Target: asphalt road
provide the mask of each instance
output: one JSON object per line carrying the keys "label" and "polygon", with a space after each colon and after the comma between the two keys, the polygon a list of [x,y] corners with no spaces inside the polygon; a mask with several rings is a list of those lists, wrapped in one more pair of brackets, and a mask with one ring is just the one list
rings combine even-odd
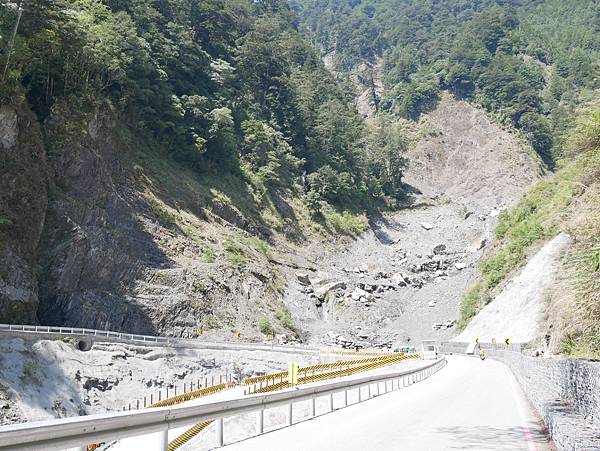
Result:
{"label": "asphalt road", "polygon": [[[502,363],[489,359],[482,362],[478,358],[450,356],[446,367],[430,378],[406,388],[308,420],[227,446],[228,451],[252,451],[281,450],[291,451],[324,450],[332,451],[365,450],[421,450],[428,451],[449,450],[502,451],[506,450],[547,451],[555,449],[545,433],[541,422],[524,396],[512,374]],[[349,395],[349,402],[357,397]]]}

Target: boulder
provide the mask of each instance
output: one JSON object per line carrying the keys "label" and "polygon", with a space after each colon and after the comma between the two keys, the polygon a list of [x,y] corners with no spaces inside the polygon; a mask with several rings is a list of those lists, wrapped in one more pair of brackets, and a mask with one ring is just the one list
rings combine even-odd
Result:
{"label": "boulder", "polygon": [[434,227],[431,223],[423,222],[422,224],[421,222],[421,227],[426,230],[430,230],[434,228]]}
{"label": "boulder", "polygon": [[456,263],[455,264],[455,268],[459,270],[463,270],[463,269],[467,268],[467,264],[463,262],[458,262]]}
{"label": "boulder", "polygon": [[401,273],[395,273],[392,277],[392,282],[399,286],[404,287],[408,285],[409,281],[407,277]]}
{"label": "boulder", "polygon": [[309,276],[307,273],[296,273],[296,277],[299,283],[303,285],[310,285],[311,283]]}
{"label": "boulder", "polygon": [[487,243],[487,239],[484,237],[482,237],[472,242],[470,246],[467,249],[468,252],[474,253],[484,248]]}
{"label": "boulder", "polygon": [[447,248],[445,244],[440,244],[436,246],[435,246],[432,251],[434,255],[441,255],[446,253]]}
{"label": "boulder", "polygon": [[320,299],[324,299],[326,295],[330,292],[334,290],[341,289],[345,289],[347,285],[345,281],[332,281],[334,282],[327,283],[315,289],[315,295]]}

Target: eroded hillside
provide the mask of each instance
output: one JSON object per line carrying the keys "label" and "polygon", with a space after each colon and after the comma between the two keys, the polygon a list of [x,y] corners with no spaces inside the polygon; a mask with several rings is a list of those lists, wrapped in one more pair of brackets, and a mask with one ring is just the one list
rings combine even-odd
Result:
{"label": "eroded hillside", "polygon": [[420,120],[420,140],[407,156],[406,182],[411,186],[413,205],[389,216],[371,219],[371,229],[344,251],[317,257],[316,271],[298,275],[287,291],[286,301],[295,317],[308,328],[318,341],[356,343],[360,345],[415,342],[425,338],[444,339],[456,333],[453,324],[458,319],[460,303],[476,273],[478,262],[487,251],[499,213],[516,202],[541,173],[540,160],[516,138],[493,123],[480,111],[468,104],[445,97],[435,111]]}

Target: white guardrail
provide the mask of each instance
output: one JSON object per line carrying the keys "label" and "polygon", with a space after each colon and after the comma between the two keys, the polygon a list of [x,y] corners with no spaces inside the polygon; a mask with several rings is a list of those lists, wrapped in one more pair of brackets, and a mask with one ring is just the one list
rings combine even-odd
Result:
{"label": "white guardrail", "polygon": [[312,354],[319,353],[319,349],[301,345],[271,345],[247,343],[215,342],[204,341],[200,339],[183,339],[179,338],[151,336],[81,328],[63,327],[22,325],[0,324],[0,333],[4,333],[8,334],[13,333],[58,335],[67,336],[82,336],[94,339],[107,338],[128,343],[151,344],[155,344],[159,346],[191,347],[208,349],[251,350],[258,350],[303,353],[307,353]]}
{"label": "white guardrail", "polygon": [[380,387],[383,383],[382,393],[399,389],[425,379],[444,367],[447,361],[443,358],[419,368],[299,388],[268,394],[254,395],[199,405],[151,408],[133,412],[121,412],[48,421],[25,423],[0,427],[0,451],[51,451],[79,447],[82,451],[90,443],[104,442],[160,432],[160,449],[164,451],[168,450],[168,430],[203,421],[215,420],[215,446],[220,447],[224,445],[223,434],[223,418],[250,412],[257,412],[257,434],[263,434],[264,410],[283,405],[288,406],[287,417],[287,424],[291,426],[293,403],[310,400],[311,406],[311,415],[315,416],[315,398],[322,396],[329,396],[329,409],[333,412],[333,394],[341,392],[345,393],[343,407],[348,405],[348,390],[358,389],[358,402],[364,400],[362,387],[375,386],[376,394],[380,394]]}

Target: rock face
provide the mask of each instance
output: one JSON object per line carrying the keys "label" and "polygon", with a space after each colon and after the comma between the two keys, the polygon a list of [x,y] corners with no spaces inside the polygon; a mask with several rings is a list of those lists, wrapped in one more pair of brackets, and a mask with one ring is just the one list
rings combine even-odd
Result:
{"label": "rock face", "polygon": [[[0,322],[75,326],[147,334],[190,336],[199,327],[217,332],[226,324],[228,333],[234,327],[248,337],[260,337],[255,321],[257,316],[277,306],[277,284],[281,284],[273,267],[262,253],[241,266],[231,265],[226,255],[214,263],[214,247],[223,243],[239,225],[257,231],[256,225],[240,219],[234,206],[223,207],[223,202],[199,196],[200,190],[182,189],[181,179],[164,181],[160,176],[173,176],[169,168],[157,175],[146,161],[139,161],[139,152],[119,137],[118,119],[109,111],[99,111],[75,117],[68,106],[56,104],[41,130],[36,118],[26,107],[0,107],[0,283]],[[181,210],[190,218],[184,230],[172,217]],[[202,237],[197,236],[195,227],[200,226],[206,229]],[[65,124],[78,131],[74,136],[66,130]],[[185,175],[181,167],[177,177]]]}
{"label": "rock face", "polygon": [[38,290],[36,273],[37,251],[42,232],[47,206],[47,166],[41,133],[34,115],[22,107],[0,106],[0,323],[19,322],[35,323],[38,304]]}

